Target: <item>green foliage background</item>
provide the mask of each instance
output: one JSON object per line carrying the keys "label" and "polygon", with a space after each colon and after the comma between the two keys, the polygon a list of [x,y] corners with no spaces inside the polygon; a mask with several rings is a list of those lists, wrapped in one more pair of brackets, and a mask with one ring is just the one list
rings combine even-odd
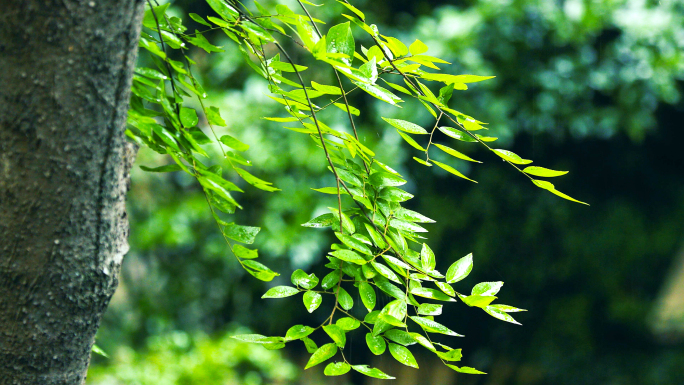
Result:
{"label": "green foliage background", "polygon": [[[530,310],[515,317],[525,326],[506,325],[478,312],[447,313],[457,330],[468,336],[460,347],[470,355],[469,364],[493,374],[468,381],[507,384],[684,384],[684,353],[679,345],[656,340],[649,329],[649,314],[684,234],[684,156],[678,144],[682,142],[684,59],[684,5],[678,1],[455,1],[354,1],[372,22],[408,43],[417,37],[430,45],[431,53],[454,63],[446,72],[497,75],[496,79],[474,85],[456,103],[489,123],[496,135],[508,141],[508,148],[555,169],[571,170],[558,187],[593,205],[587,209],[542,192],[482,150],[468,154],[486,163],[466,171],[480,183],[476,186],[412,162],[412,151],[380,118],[386,108],[368,97],[349,102],[368,110],[359,123],[364,140],[383,150],[384,158],[403,162],[402,175],[410,176],[409,191],[421,190],[411,207],[436,220],[428,233],[442,270],[472,250],[477,262],[469,282],[504,280],[507,286],[502,300]],[[309,319],[299,300],[260,300],[268,286],[246,274],[228,254],[197,186],[182,173],[151,174],[135,169],[129,200],[132,250],[126,258],[122,281],[97,341],[112,358],[96,358],[89,382],[107,384],[306,383],[310,374],[300,375],[302,365],[285,363],[304,361],[305,351],[294,348],[272,352],[224,338],[240,325],[271,335],[283,335],[290,325]],[[263,226],[256,245],[285,285],[291,271],[321,262],[331,234],[299,226],[335,203],[335,197],[325,198],[308,188],[333,185],[320,152],[309,139],[259,118],[276,114],[280,107],[268,99],[266,83],[245,66],[240,53],[229,50],[220,54],[193,53],[212,104],[221,107],[232,134],[252,146],[247,155],[281,191],[273,194],[250,189],[242,198],[247,209],[239,214],[240,223]],[[183,17],[190,12],[206,15],[211,12],[203,1],[176,1],[171,11]],[[427,122],[430,116],[411,105],[395,117]],[[316,9],[318,18],[340,23],[339,10],[327,5]],[[164,164],[152,151],[142,151],[137,164]],[[216,34],[211,42],[231,47],[226,37]],[[351,341],[353,351],[363,352],[363,341]],[[363,384],[364,379],[350,376],[351,383]]]}

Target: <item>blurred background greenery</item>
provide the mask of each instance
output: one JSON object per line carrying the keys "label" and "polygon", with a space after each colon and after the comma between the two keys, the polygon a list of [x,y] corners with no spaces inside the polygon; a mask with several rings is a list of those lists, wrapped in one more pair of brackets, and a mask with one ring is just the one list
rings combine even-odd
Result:
{"label": "blurred background greenery", "polygon": [[[464,363],[491,373],[486,376],[458,375],[418,354],[419,372],[393,362],[392,357],[370,357],[360,332],[344,351],[355,363],[365,360],[398,377],[397,384],[684,384],[684,261],[681,250],[684,243],[684,101],[684,3],[680,0],[353,0],[370,21],[409,44],[416,37],[429,44],[430,54],[451,61],[446,72],[497,76],[453,95],[452,106],[487,123],[505,147],[544,166],[572,172],[558,182],[559,189],[593,206],[576,205],[543,191],[475,145],[458,147],[485,164],[458,168],[480,183],[476,185],[424,167],[410,159],[417,154],[379,119],[385,115],[429,124],[431,118],[418,103],[406,103],[401,111],[356,94],[349,102],[363,110],[359,120],[361,141],[376,151],[380,159],[410,177],[409,191],[416,195],[408,206],[438,221],[427,228],[441,270],[470,251],[475,254],[475,268],[465,285],[494,280],[506,281],[501,301],[530,310],[517,316],[523,327],[501,322],[461,305],[444,307],[451,327],[463,335]],[[227,131],[253,147],[246,153],[253,162],[256,175],[273,182],[284,191],[269,193],[247,187],[239,198],[246,209],[237,214],[237,222],[263,227],[256,244],[267,264],[282,274],[269,284],[247,275],[230,255],[213,222],[198,185],[181,173],[151,174],[134,169],[129,200],[131,250],[125,261],[120,284],[96,341],[111,358],[94,356],[88,380],[92,384],[373,384],[363,377],[323,378],[321,368],[301,370],[308,356],[299,344],[275,352],[227,338],[247,328],[265,335],[283,335],[290,325],[322,322],[324,308],[309,316],[298,299],[263,300],[259,298],[272,284],[288,284],[290,273],[298,267],[321,275],[320,265],[332,233],[300,227],[335,201],[309,189],[332,185],[319,149],[306,137],[259,118],[280,115],[280,106],[268,98],[267,82],[252,72],[228,37],[215,34],[211,41],[227,49],[223,54],[192,53],[212,105],[220,106],[229,125]],[[208,16],[213,11],[201,0],[176,0],[170,9],[192,28],[203,29],[186,18],[189,11]],[[343,21],[341,5],[329,0],[312,12],[330,26]],[[140,151],[137,164],[152,166],[169,162],[150,151]],[[307,79],[330,83],[331,72],[306,72]],[[298,62],[306,64],[306,55],[291,46]],[[357,30],[357,44],[371,45]],[[260,2],[269,9],[274,0]]]}

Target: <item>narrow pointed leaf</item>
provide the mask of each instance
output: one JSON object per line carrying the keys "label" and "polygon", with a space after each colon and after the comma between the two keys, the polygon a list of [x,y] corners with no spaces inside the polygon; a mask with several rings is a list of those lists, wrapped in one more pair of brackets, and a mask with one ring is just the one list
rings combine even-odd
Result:
{"label": "narrow pointed leaf", "polygon": [[471,271],[473,267],[473,259],[472,252],[466,256],[453,263],[449,268],[446,274],[446,279],[447,283],[454,283],[460,281],[466,277]]}
{"label": "narrow pointed leaf", "polygon": [[310,368],[323,362],[334,356],[337,352],[338,348],[335,343],[330,343],[322,346],[315,351],[310,358],[305,368],[306,369]]}

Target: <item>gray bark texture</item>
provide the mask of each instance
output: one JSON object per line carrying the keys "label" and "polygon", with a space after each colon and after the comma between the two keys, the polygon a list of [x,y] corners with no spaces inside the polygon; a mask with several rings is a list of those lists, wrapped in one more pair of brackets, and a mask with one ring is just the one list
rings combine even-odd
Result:
{"label": "gray bark texture", "polygon": [[84,384],[92,345],[102,316],[115,290],[122,257],[127,251],[128,226],[125,210],[128,173],[136,152],[125,140],[124,129],[143,10],[143,0],[0,0],[0,385],[23,385]]}

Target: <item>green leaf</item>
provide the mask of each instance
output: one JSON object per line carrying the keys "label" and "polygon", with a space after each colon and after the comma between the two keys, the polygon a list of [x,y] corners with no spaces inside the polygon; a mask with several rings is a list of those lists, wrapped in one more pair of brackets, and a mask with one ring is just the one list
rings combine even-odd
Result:
{"label": "green leaf", "polygon": [[335,324],[330,324],[332,325],[327,325],[323,326],[324,331],[327,333],[339,348],[344,348],[346,341],[346,336],[344,330]]}
{"label": "green leaf", "polygon": [[221,142],[227,146],[236,150],[237,151],[246,151],[250,146],[229,135],[223,135],[220,139]]}
{"label": "green leaf", "polygon": [[405,331],[397,329],[390,329],[383,334],[390,340],[396,343],[401,345],[408,346],[415,344],[417,342],[413,336],[409,333]]}
{"label": "green leaf", "polygon": [[402,102],[402,99],[392,93],[392,92],[377,85],[356,81],[351,82],[372,96],[392,105],[397,105],[397,103]]}
{"label": "green leaf", "polygon": [[444,293],[451,297],[455,296],[455,292],[453,288],[447,283],[443,282],[435,282],[436,286]]}
{"label": "green leaf", "polygon": [[432,161],[439,166],[441,168],[455,175],[472,182],[477,183],[477,182],[467,177],[452,167],[450,166],[434,160]]}
{"label": "green leaf", "polygon": [[460,337],[464,337],[463,336],[449,329],[445,326],[427,318],[415,316],[410,316],[410,318],[425,330],[429,332],[442,334]]}
{"label": "green leaf", "polygon": [[481,162],[473,159],[463,154],[462,153],[451,148],[437,143],[433,144],[438,147],[440,149],[448,154],[460,159],[478,163],[483,163]]}
{"label": "green leaf", "polygon": [[514,153],[510,151],[501,149],[493,149],[494,152],[499,156],[505,160],[515,164],[520,164],[522,165],[532,163],[532,161],[530,160],[522,159],[521,157]]}
{"label": "green leaf", "polygon": [[362,282],[359,286],[359,292],[362,302],[369,312],[373,310],[375,306],[376,302],[376,295],[375,291],[371,285],[366,282]]}
{"label": "green leaf", "polygon": [[301,225],[305,227],[318,228],[323,228],[332,226],[335,223],[339,223],[339,218],[335,218],[334,214],[328,213],[319,216]]}
{"label": "green leaf", "polygon": [[339,290],[338,296],[338,300],[340,305],[343,309],[348,311],[349,310],[353,307],[354,302],[352,298],[344,288],[340,287]]}
{"label": "green leaf", "polygon": [[273,350],[282,348],[285,346],[284,342],[284,338],[280,337],[267,337],[262,335],[256,334],[247,334],[245,335],[240,335],[232,336],[230,337],[244,342],[253,343],[259,344],[270,350]]}
{"label": "green leaf", "polygon": [[409,136],[398,130],[397,131],[399,134],[408,144],[417,149],[420,151],[426,151],[426,149],[419,145],[414,139]]}
{"label": "green leaf", "polygon": [[414,357],[410,351],[405,347],[397,344],[389,343],[389,349],[391,354],[396,360],[405,365],[411,367],[415,368],[419,368],[417,363]]}
{"label": "green leaf", "polygon": [[428,132],[422,127],[413,123],[403,120],[386,118],[382,117],[383,121],[384,120],[394,127],[402,131],[412,134],[428,134]]}
{"label": "green leaf", "polygon": [[313,81],[311,81],[312,87],[316,90],[325,94],[334,95],[341,95],[342,93],[341,89],[339,87],[320,84]]}
{"label": "green leaf", "polygon": [[219,126],[227,126],[227,124],[223,119],[220,114],[219,108],[211,106],[213,107],[210,107],[205,111],[207,119],[209,123],[209,124]]}
{"label": "green leaf", "polygon": [[401,208],[393,213],[397,218],[413,222],[424,223],[434,223],[435,221],[417,212],[405,208]]}
{"label": "green leaf", "polygon": [[360,21],[365,21],[365,16],[363,12],[362,12],[352,5],[342,1],[338,0],[337,0],[338,2],[347,8],[357,16],[362,20]]}
{"label": "green leaf", "polygon": [[454,349],[447,352],[437,352],[437,355],[442,359],[448,361],[460,361],[462,358],[462,349]]}
{"label": "green leaf", "polygon": [[311,354],[315,352],[318,348],[315,342],[307,337],[302,338],[303,343],[304,342],[307,352]]}
{"label": "green leaf", "polygon": [[[342,226],[349,234],[353,234],[355,231],[355,227],[353,223],[347,214],[343,212],[342,215]],[[339,229],[334,229],[339,231],[340,215],[338,210],[329,206],[328,209],[332,212],[335,223]]]}
{"label": "green leaf", "polygon": [[424,336],[418,333],[410,333],[411,335],[418,343],[426,348],[431,351],[436,351],[436,349],[434,345]]}
{"label": "green leaf", "polygon": [[497,294],[500,290],[504,283],[500,281],[495,282],[483,282],[479,283],[472,288],[471,294],[474,295],[492,296]]}
{"label": "green leaf", "polygon": [[244,226],[231,223],[224,227],[223,232],[226,236],[232,239],[242,243],[248,244],[252,244],[256,236],[261,228],[257,227]]}
{"label": "green leaf", "polygon": [[397,318],[389,314],[380,313],[378,317],[378,319],[383,321],[392,326],[399,327],[406,327],[406,324]]}
{"label": "green leaf", "polygon": [[331,358],[337,353],[338,349],[337,345],[334,343],[329,343],[322,346],[315,351],[310,358],[305,368],[306,369],[310,368],[323,362]]}
{"label": "green leaf", "polygon": [[484,308],[496,299],[497,297],[489,295],[473,295],[469,296],[464,296],[460,299],[467,305],[471,307],[477,307]]}
{"label": "green leaf", "polygon": [[300,71],[300,72],[305,70],[309,67],[298,65],[293,66],[292,64],[285,62],[276,61],[272,61],[267,65],[270,67],[276,70],[287,72],[295,72]]}
{"label": "green leaf", "polygon": [[440,126],[442,127],[438,127],[439,130],[448,136],[461,141],[470,142],[477,142],[477,140],[473,138],[469,135],[457,129],[451,127],[445,126]]}
{"label": "green leaf", "polygon": [[299,293],[298,289],[288,286],[277,286],[268,290],[261,298],[282,298],[291,296]]}
{"label": "green leaf", "polygon": [[431,304],[421,304],[417,309],[417,314],[433,316],[437,316],[442,314],[442,311],[443,305]]}
{"label": "green leaf", "polygon": [[336,323],[341,329],[345,331],[349,331],[357,329],[361,324],[359,320],[349,317],[344,317],[337,320]]}
{"label": "green leaf", "polygon": [[311,313],[319,307],[322,302],[322,298],[321,294],[311,291],[306,291],[303,296],[303,302],[308,312]]}
{"label": "green leaf", "polygon": [[405,191],[395,187],[388,186],[383,188],[379,193],[378,198],[386,200],[392,202],[403,202],[413,198],[413,195]]}
{"label": "green leaf", "polygon": [[212,25],[205,21],[202,17],[195,13],[189,13],[190,18],[197,22],[197,23],[210,27],[212,27]]}
{"label": "green leaf", "polygon": [[453,283],[458,282],[462,280],[467,277],[472,270],[473,266],[473,259],[472,252],[464,257],[453,263],[449,268],[446,274],[446,279],[447,283]]}
{"label": "green leaf", "polygon": [[327,376],[337,376],[345,374],[351,370],[351,366],[345,362],[338,362],[334,363],[329,363],[324,370],[324,374]]}
{"label": "green leaf", "polygon": [[175,164],[171,164],[159,167],[153,168],[148,167],[144,166],[140,166],[140,167],[143,171],[150,172],[170,172],[181,171],[182,169],[180,165],[173,163]]}
{"label": "green leaf", "polygon": [[204,50],[208,53],[217,52],[224,52],[224,50],[219,47],[212,44],[196,29],[194,37],[187,35],[183,37],[190,43]]}
{"label": "green leaf", "polygon": [[321,284],[322,288],[327,290],[331,288],[338,283],[341,278],[341,272],[338,270],[334,270],[328,274],[324,277]]}
{"label": "green leaf", "polygon": [[364,322],[366,323],[373,324],[378,321],[377,320],[380,311],[376,310],[369,313],[364,317]]}
{"label": "green leaf", "polygon": [[454,85],[455,84],[451,83],[446,86],[441,88],[440,91],[438,99],[442,104],[446,106],[448,103],[453,94],[454,89]]}
{"label": "green leaf", "polygon": [[377,171],[369,176],[369,181],[372,185],[376,187],[393,186],[400,186],[406,184],[406,180],[405,180],[398,176],[387,172],[381,171]]}
{"label": "green leaf", "polygon": [[[338,193],[338,189],[335,187],[322,187],[324,188],[314,189],[312,188],[313,191],[315,191],[326,194],[337,195]],[[339,190],[339,193],[343,195],[347,194],[347,192],[346,191],[341,189],[342,190]]]}
{"label": "green leaf", "polygon": [[294,271],[291,277],[291,280],[293,284],[309,290],[312,289],[319,283],[319,279],[313,273],[309,275],[299,268],[298,270]]}
{"label": "green leaf", "polygon": [[405,292],[389,282],[388,280],[381,276],[375,276],[374,280],[378,288],[389,295],[395,298],[403,300],[406,298]]}
{"label": "green leaf", "polygon": [[355,43],[349,22],[345,22],[334,26],[330,28],[326,36],[327,40],[327,53],[341,53],[348,56],[348,58],[340,58],[346,65],[351,65],[354,55],[355,47]]}
{"label": "green leaf", "polygon": [[589,204],[585,202],[580,201],[569,196],[559,191],[554,188],[547,188],[540,186],[539,182],[543,182],[545,181],[533,180],[534,184],[538,186],[546,189],[552,193],[564,199],[589,206]]}
{"label": "green leaf", "polygon": [[411,294],[422,297],[436,300],[452,302],[455,301],[454,299],[445,294],[440,291],[433,289],[421,287],[416,287],[410,291]]}
{"label": "green leaf", "polygon": [[313,333],[315,329],[308,326],[300,325],[295,325],[290,328],[286,333],[285,340],[288,341],[296,340],[304,338]]}
{"label": "green leaf", "polygon": [[379,248],[384,249],[387,245],[380,233],[377,232],[373,227],[373,226],[367,223],[363,223],[372,240],[375,245]]}
{"label": "green leaf", "polygon": [[335,234],[337,238],[341,241],[347,246],[364,254],[369,255],[373,255],[373,253],[368,246],[363,242],[351,236],[346,235],[336,232]]}
{"label": "green leaf", "polygon": [[409,47],[409,50],[412,55],[419,55],[424,53],[428,51],[428,46],[426,45],[421,41],[416,39]]}
{"label": "green leaf", "polygon": [[401,284],[403,283],[391,269],[384,265],[375,261],[370,262],[372,265],[379,274],[388,279],[397,283]]}
{"label": "green leaf", "polygon": [[454,82],[465,83],[471,83],[478,82],[490,79],[495,78],[495,76],[488,76],[468,75],[458,75],[454,76]]}
{"label": "green leaf", "polygon": [[237,244],[233,246],[233,251],[237,257],[241,258],[242,259],[256,259],[258,256],[258,250],[252,250],[244,247],[241,245]]}
{"label": "green leaf", "polygon": [[380,355],[384,352],[386,348],[386,344],[384,338],[380,336],[375,336],[371,333],[366,333],[366,342],[371,352],[376,355]]}
{"label": "green leaf", "polygon": [[352,365],[352,369],[367,376],[380,379],[394,379],[396,378],[386,374],[380,370],[376,368],[372,368],[367,365]]}
{"label": "green leaf", "polygon": [[314,47],[320,39],[316,32],[306,19],[302,17],[297,20],[297,33],[306,47],[313,52]]}
{"label": "green leaf", "polygon": [[100,355],[106,358],[110,358],[109,357],[105,351],[95,344],[94,343],[91,349],[92,352]]}
{"label": "green leaf", "polygon": [[389,36],[382,36],[387,40],[387,44],[392,52],[396,57],[407,55],[409,52],[409,50],[404,43],[397,39],[393,37]]}
{"label": "green leaf", "polygon": [[207,2],[210,6],[215,11],[223,18],[229,21],[233,21],[237,19],[239,14],[231,7],[227,5],[225,1],[219,0],[207,0]]}
{"label": "green leaf", "polygon": [[528,311],[524,309],[520,309],[512,306],[500,304],[495,304],[497,305],[490,305],[489,307],[500,311],[507,312],[517,312]]}
{"label": "green leaf", "polygon": [[359,254],[351,250],[342,249],[329,253],[329,254],[341,260],[359,265],[363,265],[367,263],[366,259],[365,259]]}
{"label": "green leaf", "polygon": [[272,280],[275,276],[279,276],[279,274],[269,269],[269,268],[262,264],[253,260],[242,260],[242,264],[247,267],[246,272],[247,271],[258,279],[262,280],[267,282]]}
{"label": "green leaf", "polygon": [[394,218],[390,220],[390,227],[400,230],[404,231],[417,232],[427,232],[427,230],[421,226],[411,222],[406,221],[399,219]]}
{"label": "green leaf", "polygon": [[180,116],[181,122],[183,126],[188,128],[193,127],[198,123],[198,118],[197,114],[195,110],[191,108],[187,108],[183,107],[180,111]]}
{"label": "green leaf", "polygon": [[423,243],[420,255],[421,255],[421,265],[423,270],[430,271],[434,270],[436,263],[435,256],[433,252],[427,244]]}
{"label": "green leaf", "polygon": [[348,112],[356,116],[360,116],[360,110],[352,106],[348,106],[342,103],[334,103],[335,106],[346,112]]}
{"label": "green leaf", "polygon": [[456,371],[461,373],[472,374],[486,374],[486,373],[470,367],[462,366],[464,367],[459,367],[452,365],[446,364],[446,366]]}
{"label": "green leaf", "polygon": [[505,311],[495,307],[496,305],[490,305],[492,306],[487,306],[484,308],[485,312],[486,312],[492,316],[503,321],[519,325],[522,325],[518,322],[511,316]]}

